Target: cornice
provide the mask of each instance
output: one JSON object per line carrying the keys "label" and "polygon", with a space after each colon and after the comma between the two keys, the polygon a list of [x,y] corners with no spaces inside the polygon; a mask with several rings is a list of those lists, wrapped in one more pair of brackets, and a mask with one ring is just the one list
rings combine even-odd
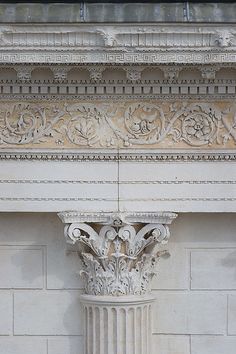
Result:
{"label": "cornice", "polygon": [[234,63],[236,59],[236,26],[232,24],[228,25],[182,24],[165,24],[160,24],[87,24],[67,25],[45,24],[24,25],[18,24],[0,26],[0,63],[7,63],[122,63],[144,63],[202,63],[206,64],[219,63]]}

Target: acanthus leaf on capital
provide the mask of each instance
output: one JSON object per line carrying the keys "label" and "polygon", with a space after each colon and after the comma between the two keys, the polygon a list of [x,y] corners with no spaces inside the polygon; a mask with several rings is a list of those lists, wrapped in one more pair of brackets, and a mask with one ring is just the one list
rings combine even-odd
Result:
{"label": "acanthus leaf on capital", "polygon": [[104,223],[91,222],[87,223],[83,222],[67,223],[62,212],[59,215],[62,220],[68,224],[65,227],[65,235],[69,243],[75,244],[79,243],[79,254],[82,260],[83,268],[80,274],[84,280],[86,294],[93,295],[110,295],[114,296],[127,295],[143,295],[150,292],[150,283],[152,278],[156,273],[156,266],[159,259],[166,251],[160,250],[159,246],[168,242],[169,236],[169,229],[167,224],[171,222],[177,215],[170,212],[167,217],[167,223],[162,223],[157,219],[154,223],[152,214],[152,222],[144,224],[138,221],[130,222],[114,214],[110,219],[109,224]]}

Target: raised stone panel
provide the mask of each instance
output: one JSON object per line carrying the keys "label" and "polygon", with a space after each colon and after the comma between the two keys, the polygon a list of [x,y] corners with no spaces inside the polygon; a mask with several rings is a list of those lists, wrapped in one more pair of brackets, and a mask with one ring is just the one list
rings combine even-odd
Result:
{"label": "raised stone panel", "polygon": [[158,266],[158,271],[157,276],[154,276],[152,283],[152,289],[187,289],[189,286],[189,275],[188,266],[189,262],[188,251],[184,248],[175,243],[169,242],[168,246],[163,246],[163,249],[167,249],[170,255],[171,256],[164,259],[160,259]]}
{"label": "raised stone panel", "polygon": [[215,249],[197,250],[191,252],[191,289],[210,289],[214,290],[231,289],[236,289],[235,264],[236,266],[236,249],[232,248],[228,249]]}
{"label": "raised stone panel", "polygon": [[[62,238],[62,242],[55,243],[54,246],[48,247],[47,256],[47,289],[83,289],[83,284],[81,279],[78,273],[82,266],[79,258],[77,252],[71,250],[66,248],[65,242]],[[61,244],[64,242],[64,245]],[[57,260],[60,259],[60,262]]]}
{"label": "raised stone panel", "polygon": [[44,284],[43,271],[43,249],[39,249],[27,248],[11,246],[0,246],[0,288],[43,288]]}
{"label": "raised stone panel", "polygon": [[231,335],[236,335],[236,295],[229,295],[228,306],[228,334]]}
{"label": "raised stone panel", "polygon": [[191,339],[191,354],[235,354],[236,342],[236,337],[227,336],[229,337],[221,336],[192,336]]}
{"label": "raised stone panel", "polygon": [[166,293],[159,292],[155,292],[156,299],[154,321],[154,333],[167,334],[200,334],[204,335],[209,334],[225,334],[226,328],[227,296],[224,294],[209,293],[165,292]]}
{"label": "raised stone panel", "polygon": [[60,338],[62,337],[50,338],[48,340],[48,353],[46,354],[84,354],[83,347],[83,338],[82,336],[78,337],[74,337],[70,336],[72,337],[66,337]]}
{"label": "raised stone panel", "polygon": [[38,354],[47,354],[47,339],[45,338],[39,338],[33,337],[35,338],[23,337],[24,338],[11,337],[7,338],[1,337],[0,340],[0,352],[6,354],[33,354],[31,353]]}
{"label": "raised stone panel", "polygon": [[3,291],[4,292],[0,292],[0,315],[1,313],[0,320],[0,335],[8,335],[12,334],[13,324],[12,320],[13,318],[13,310],[12,306],[13,302],[13,297],[11,293]]}
{"label": "raised stone panel", "polygon": [[53,292],[44,293],[40,292],[27,292],[15,293],[14,310],[14,329],[15,335],[80,335],[82,331],[82,315],[80,309],[79,295],[78,291],[74,292],[69,292],[65,291],[61,292]]}
{"label": "raised stone panel", "polygon": [[190,340],[189,336],[185,335],[187,336],[181,335],[182,336],[174,335],[153,335],[153,354],[157,353],[164,354],[190,354]]}

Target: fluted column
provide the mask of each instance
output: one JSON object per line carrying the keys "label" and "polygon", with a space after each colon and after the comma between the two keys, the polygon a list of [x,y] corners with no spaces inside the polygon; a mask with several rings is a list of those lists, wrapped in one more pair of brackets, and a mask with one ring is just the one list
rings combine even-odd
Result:
{"label": "fluted column", "polygon": [[153,297],[150,291],[150,282],[156,271],[157,261],[168,252],[162,249],[160,245],[167,243],[170,235],[168,226],[177,215],[173,213],[142,213],[130,214],[102,213],[98,214],[86,213],[79,213],[74,211],[58,213],[65,225],[65,235],[68,242],[72,244],[79,244],[78,252],[84,268],[79,272],[84,281],[85,293],[80,297],[84,308],[84,331],[85,337],[84,354],[152,354],[151,346],[152,324],[151,318]]}
{"label": "fluted column", "polygon": [[148,296],[139,297],[127,296],[115,297],[105,296],[96,296],[82,295],[81,299],[84,306],[85,314],[85,354],[151,354],[151,336],[152,332],[151,325],[151,304],[155,298]]}

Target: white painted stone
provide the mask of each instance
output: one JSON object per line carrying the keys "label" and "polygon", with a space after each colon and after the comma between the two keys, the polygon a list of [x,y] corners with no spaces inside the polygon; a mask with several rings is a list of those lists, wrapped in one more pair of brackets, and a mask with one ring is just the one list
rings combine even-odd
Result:
{"label": "white painted stone", "polygon": [[69,337],[60,337],[52,338],[52,337],[48,339],[48,353],[46,354],[84,354],[83,347],[83,338],[82,336],[78,337],[71,337],[67,336]]}
{"label": "white painted stone", "polygon": [[155,292],[154,294],[156,297],[155,310],[156,316],[154,316],[154,333],[167,334],[225,334],[226,328],[226,318],[227,298],[225,294],[208,293],[166,292]]}
{"label": "white painted stone", "polygon": [[1,337],[0,340],[0,352],[3,354],[47,354],[47,339],[45,338],[39,338],[35,337],[33,338],[25,337],[21,338],[17,337],[11,337],[7,338]]}
{"label": "white painted stone", "polygon": [[81,331],[82,320],[78,292],[69,292],[65,291],[61,292],[56,292],[52,291],[45,293],[40,292],[23,292],[15,294],[14,311],[14,327],[16,335],[80,335],[82,330]]}
{"label": "white painted stone", "polygon": [[236,350],[236,337],[232,337],[228,336],[229,337],[221,336],[192,336],[191,339],[191,354],[235,354]]}
{"label": "white painted stone", "polygon": [[[158,272],[156,276],[154,276],[152,283],[152,289],[187,289],[189,285],[188,272],[188,253],[186,249],[182,246],[176,243],[170,242],[165,246],[164,244],[163,249],[167,249],[170,255],[170,257],[165,258],[161,258],[158,265]],[[171,238],[175,236],[171,234]]]}
{"label": "white painted stone", "polygon": [[236,335],[236,295],[229,295],[228,306],[228,334],[231,335]]}
{"label": "white painted stone", "polygon": [[38,249],[20,247],[0,246],[0,288],[42,288],[44,284],[43,273],[43,249]]}
{"label": "white painted stone", "polygon": [[189,336],[167,335],[153,335],[153,354],[159,353],[162,354],[190,354],[190,340]]}
{"label": "white painted stone", "polygon": [[12,312],[13,296],[9,293],[4,291],[0,293],[0,335],[8,335],[12,334],[13,324],[13,320],[12,322],[13,316],[13,310]]}
{"label": "white painted stone", "polygon": [[191,252],[191,289],[236,289],[235,264],[236,266],[236,249],[231,248],[229,249],[223,249],[197,250]]}

